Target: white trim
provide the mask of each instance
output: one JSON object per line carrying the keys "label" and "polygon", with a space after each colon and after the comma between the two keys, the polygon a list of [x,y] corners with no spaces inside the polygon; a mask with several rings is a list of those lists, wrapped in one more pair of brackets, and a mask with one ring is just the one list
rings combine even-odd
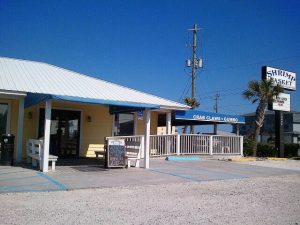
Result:
{"label": "white trim", "polygon": [[8,91],[4,90],[0,90],[0,98],[18,99],[26,97],[28,95],[24,92]]}
{"label": "white trim", "polygon": [[47,100],[46,102],[45,111],[45,117],[44,136],[44,142],[42,158],[42,171],[44,172],[48,172],[49,153],[50,149],[50,142],[51,118],[52,108],[52,104],[51,100]]}
{"label": "white trim", "polygon": [[150,110],[146,110],[145,113],[146,113],[145,126],[145,130],[144,147],[144,168],[147,169],[149,168],[150,156],[150,139],[151,117],[151,112]]}
{"label": "white trim", "polygon": [[171,112],[167,112],[169,113],[166,113],[166,134],[171,134],[172,133],[171,118]]}

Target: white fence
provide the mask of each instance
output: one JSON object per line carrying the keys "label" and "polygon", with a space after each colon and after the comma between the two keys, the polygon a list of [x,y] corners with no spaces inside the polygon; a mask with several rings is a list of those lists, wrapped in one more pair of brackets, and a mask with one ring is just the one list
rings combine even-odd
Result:
{"label": "white fence", "polygon": [[176,154],[177,148],[177,143],[178,145],[177,139],[177,135],[150,135],[150,156],[156,156],[171,155]]}
{"label": "white fence", "polygon": [[222,154],[243,154],[243,138],[240,136],[229,136],[209,135],[187,134],[183,134],[179,135],[150,135],[150,156],[178,155],[199,154],[205,155]]}
{"label": "white fence", "polygon": [[180,154],[210,154],[211,136],[209,135],[203,135],[187,134],[184,134],[180,135]]}
{"label": "white fence", "polygon": [[[222,155],[243,155],[243,136],[231,136],[209,135],[187,134],[175,134],[173,135],[150,135],[150,156],[155,157],[159,156],[174,155],[182,155],[194,154],[215,155],[213,154]],[[138,136],[124,136],[108,137],[107,139],[113,138],[118,139],[124,139],[129,142],[137,142],[141,143],[141,156],[144,157],[144,138],[143,134]]]}
{"label": "white fence", "polygon": [[212,142],[212,153],[215,154],[239,154],[243,155],[243,137],[241,136],[212,136],[213,141]]}

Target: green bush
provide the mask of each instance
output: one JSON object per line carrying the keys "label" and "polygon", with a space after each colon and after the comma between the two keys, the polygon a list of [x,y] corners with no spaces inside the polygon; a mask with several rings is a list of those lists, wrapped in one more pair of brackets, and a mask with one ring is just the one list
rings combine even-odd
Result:
{"label": "green bush", "polygon": [[299,144],[295,144],[291,143],[292,144],[286,144],[284,145],[284,149],[285,157],[297,157],[298,150],[300,147],[300,145]]}
{"label": "green bush", "polygon": [[275,147],[274,145],[270,144],[263,144],[259,143],[257,147],[257,157],[276,157],[278,156],[278,152]]}
{"label": "green bush", "polygon": [[253,154],[253,147],[255,143],[252,139],[248,138],[246,138],[244,139],[243,148],[243,152],[244,156],[252,156]]}
{"label": "green bush", "polygon": [[[276,149],[274,144],[272,143],[265,144],[259,143],[258,142],[257,149],[257,157],[277,157],[279,156],[279,152]],[[286,144],[285,143],[284,148],[285,157],[297,157],[298,155],[298,149],[300,149],[300,144]],[[252,139],[246,138],[245,137],[243,145],[244,149],[244,156],[253,156],[253,147],[255,143]]]}

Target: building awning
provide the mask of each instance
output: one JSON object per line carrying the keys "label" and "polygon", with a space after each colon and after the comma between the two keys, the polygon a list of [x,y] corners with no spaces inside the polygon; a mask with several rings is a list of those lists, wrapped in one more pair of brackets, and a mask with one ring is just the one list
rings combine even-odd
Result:
{"label": "building awning", "polygon": [[224,114],[209,112],[194,110],[188,110],[186,111],[176,111],[175,114],[174,121],[176,125],[183,125],[196,124],[194,125],[201,124],[211,124],[215,123],[228,124],[244,124],[245,122],[245,118],[241,116]]}
{"label": "building awning", "polygon": [[57,95],[49,94],[27,93],[27,97],[25,99],[25,108],[35,105],[41,102],[44,102],[48,100],[52,100],[63,101],[81,103],[89,104],[106,105],[118,107],[119,108],[117,109],[125,107],[127,110],[127,112],[131,111],[128,109],[133,107],[134,111],[144,109],[157,109],[161,108],[157,105],[141,103],[133,102],[117,101],[107,100],[88,98],[77,97],[69,96]]}

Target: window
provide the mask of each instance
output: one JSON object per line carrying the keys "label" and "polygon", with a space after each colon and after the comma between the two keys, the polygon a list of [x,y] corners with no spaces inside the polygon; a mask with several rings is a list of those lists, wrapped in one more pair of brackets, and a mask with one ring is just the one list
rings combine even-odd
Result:
{"label": "window", "polygon": [[0,103],[0,135],[5,134],[8,132],[8,104],[6,103]]}
{"label": "window", "polygon": [[115,114],[114,127],[114,136],[125,136],[134,135],[134,114],[130,113],[118,113],[120,114]]}

